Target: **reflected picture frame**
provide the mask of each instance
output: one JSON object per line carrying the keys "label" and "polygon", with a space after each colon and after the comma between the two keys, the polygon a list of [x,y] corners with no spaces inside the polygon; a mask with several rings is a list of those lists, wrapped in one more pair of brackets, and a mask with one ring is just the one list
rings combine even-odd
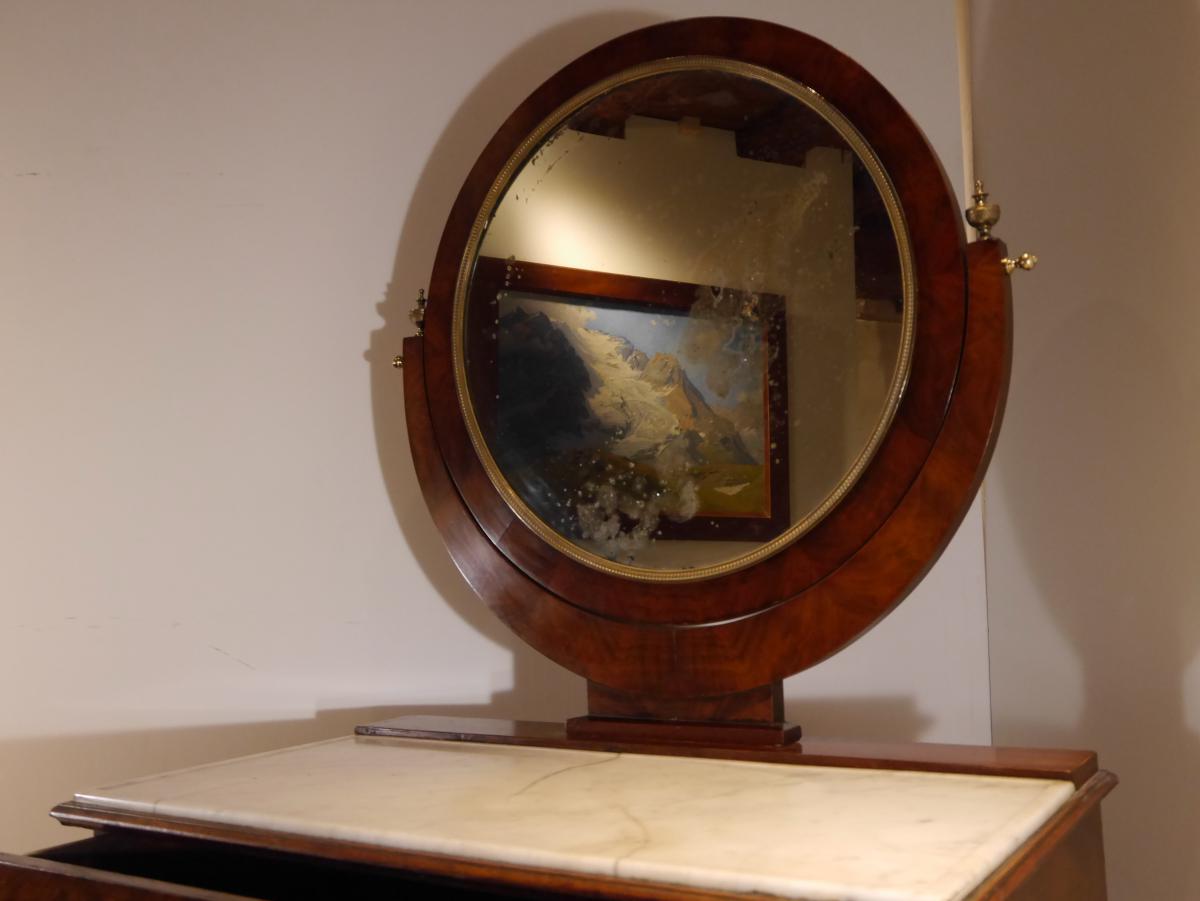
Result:
{"label": "reflected picture frame", "polygon": [[[736,373],[742,384],[753,383],[755,394],[742,390],[741,417],[729,417],[730,408],[721,409],[722,418],[739,418],[745,435],[757,433],[759,443],[749,440],[737,448],[738,459],[705,460],[706,436],[689,435],[694,449],[690,479],[696,486],[695,505],[684,515],[657,515],[649,537],[654,540],[763,541],[776,537],[790,526],[786,319],[784,298],[779,295],[483,256],[477,260],[471,283],[466,349],[478,423],[506,477],[534,514],[560,533],[579,539],[579,504],[595,503],[595,484],[628,484],[628,479],[648,476],[643,466],[609,453],[584,460],[558,455],[570,464],[569,484],[546,480],[547,468],[513,465],[541,436],[530,438],[528,428],[514,428],[503,406],[506,388],[512,390],[513,359],[506,359],[502,334],[515,307],[535,308],[558,318],[630,322],[630,335],[612,336],[638,343],[654,325],[697,328],[712,324],[733,333],[753,330],[757,352],[738,360],[743,369],[749,363],[755,371]],[[695,385],[706,380],[702,361],[683,361],[679,378],[687,380],[693,404],[705,406],[703,395],[715,401],[712,391]],[[611,501],[604,512],[607,518],[618,517],[623,535],[638,529],[638,513],[625,502],[615,511]],[[560,403],[544,420],[560,428],[571,419]],[[533,482],[523,478],[524,469],[537,471]],[[596,373],[586,391],[594,397]],[[747,422],[746,416],[761,417],[761,423]],[[674,365],[663,354],[662,365]],[[562,359],[551,364],[565,369]]]}

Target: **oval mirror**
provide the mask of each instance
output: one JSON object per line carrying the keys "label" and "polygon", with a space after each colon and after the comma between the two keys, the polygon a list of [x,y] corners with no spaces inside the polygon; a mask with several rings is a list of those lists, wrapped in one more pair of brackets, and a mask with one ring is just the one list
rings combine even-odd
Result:
{"label": "oval mirror", "polygon": [[661,22],[610,40],[555,72],[512,111],[482,149],[447,215],[416,337],[404,341],[405,420],[423,494],[460,572],[499,617],[533,647],[589,680],[589,711],[597,716],[777,720],[781,679],[825,659],[864,633],[912,590],[949,540],[976,492],[994,441],[1007,385],[1011,317],[1002,243],[990,239],[966,245],[959,205],[932,147],[896,99],[855,61],[815,38],[773,23],[731,17]]}
{"label": "oval mirror", "polygon": [[654,581],[695,580],[741,569],[781,549],[820,521],[854,485],[892,422],[909,374],[916,312],[913,257],[897,194],[875,154],[846,118],[810,88],[765,69],[728,59],[688,56],[644,64],[606,79],[560,107],[525,139],[491,186],[467,245],[455,298],[453,352],[459,399],[472,443],[496,489],[530,529],[568,557],[610,574]]}

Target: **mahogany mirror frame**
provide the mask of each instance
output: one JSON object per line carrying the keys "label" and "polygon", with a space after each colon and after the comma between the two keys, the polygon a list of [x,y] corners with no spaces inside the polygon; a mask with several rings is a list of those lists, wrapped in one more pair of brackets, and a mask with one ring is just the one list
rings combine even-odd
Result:
{"label": "mahogany mirror frame", "polygon": [[[782,719],[781,680],[828,657],[866,632],[911,591],[945,548],[977,492],[998,430],[1008,383],[1012,314],[1002,243],[991,238],[966,244],[959,205],[939,161],[919,128],[887,90],[856,62],[818,39],[776,24],[737,18],[698,18],[655,25],[612,39],[554,74],[513,112],[483,150],[453,204],[437,251],[422,336],[406,339],[404,377],[407,424],[416,470],[427,503],[458,568],[479,596],[527,643],[589,682],[589,710],[593,717],[636,717],[675,721],[765,723]],[[911,237],[916,289],[916,337],[909,381],[889,431],[856,484],[825,518],[783,550],[747,568],[701,581],[642,582],[598,571],[568,558],[531,532],[493,486],[473,447],[457,398],[451,343],[454,298],[473,222],[494,180],[524,139],[556,109],[595,83],[625,69],[661,59],[691,55],[723,57],[769,69],[815,90],[849,119],[875,153],[894,184]]]}

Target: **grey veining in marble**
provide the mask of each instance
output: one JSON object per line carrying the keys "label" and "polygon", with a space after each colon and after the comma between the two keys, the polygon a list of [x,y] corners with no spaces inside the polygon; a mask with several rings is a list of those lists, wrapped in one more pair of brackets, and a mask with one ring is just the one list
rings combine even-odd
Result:
{"label": "grey veining in marble", "polygon": [[817,901],[950,901],[965,896],[1067,800],[1074,788],[1064,781],[773,764],[387,738],[345,738],[194,768],[78,794],[81,804],[272,829],[282,832],[369,843],[394,848],[733,891],[751,891]]}

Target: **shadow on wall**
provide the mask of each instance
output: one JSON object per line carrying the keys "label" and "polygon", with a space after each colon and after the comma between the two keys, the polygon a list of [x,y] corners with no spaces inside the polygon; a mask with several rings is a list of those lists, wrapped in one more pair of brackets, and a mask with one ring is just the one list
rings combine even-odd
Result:
{"label": "shadow on wall", "polygon": [[[419,287],[427,284],[440,234],[457,192],[479,153],[508,114],[539,84],[576,56],[616,35],[663,20],[661,16],[635,11],[617,11],[578,18],[551,28],[507,54],[463,101],[436,142],[420,176],[398,239],[392,279],[378,310],[384,325],[372,333],[365,357],[370,365],[373,416],[380,466],[398,524],[419,565],[439,594],[468,625],[513,654],[513,689],[482,712],[503,716],[519,714],[527,719],[560,719],[581,712],[585,705],[583,683],[523,643],[496,618],[457,572],[429,515],[415,478],[405,427],[401,375],[392,366],[392,358],[400,351],[404,337],[414,332],[408,317]],[[450,302],[450,298],[432,298],[433,303]]]}
{"label": "shadow on wall", "polygon": [[800,698],[785,701],[785,717],[788,722],[801,726],[803,736],[862,741],[895,742],[915,742],[934,724],[933,718],[921,712],[914,698],[906,695],[877,697]]}
{"label": "shadow on wall", "polygon": [[1111,894],[1118,898],[1200,898],[1200,776],[1200,556],[1195,549],[1200,530],[1200,419],[1195,400],[1200,380],[1195,344],[1200,334],[1200,306],[1194,302],[1200,264],[1190,239],[1200,190],[1200,77],[1200,7],[1192,0],[1157,3],[1131,18],[1126,7],[1079,2],[1046,5],[1035,0],[1007,0],[974,6],[976,166],[1007,211],[1000,233],[1041,254],[1038,272],[1016,284],[1015,365],[1009,412],[988,483],[988,559],[994,730],[996,743],[1093,746],[1123,782],[1105,806],[1105,830]]}
{"label": "shadow on wall", "polygon": [[[414,331],[408,318],[418,288],[427,284],[441,231],[458,191],[478,155],[509,112],[550,75],[582,53],[617,35],[666,20],[666,16],[628,9],[585,16],[550,28],[505,56],[461,104],[438,139],[419,178],[398,241],[392,278],[378,310],[384,324],[372,334],[365,357],[370,364],[373,414],[380,465],[398,523],[421,568],[439,594],[468,625],[513,654],[513,688],[480,713],[529,719],[561,720],[585,711],[584,683],[525,644],[492,614],[457,572],[428,513],[415,478],[405,429],[401,377],[391,364],[405,337]],[[890,698],[808,699],[789,704],[789,713],[812,735],[866,740],[913,741],[932,723],[908,696]],[[433,303],[449,303],[451,298],[432,298]]]}

